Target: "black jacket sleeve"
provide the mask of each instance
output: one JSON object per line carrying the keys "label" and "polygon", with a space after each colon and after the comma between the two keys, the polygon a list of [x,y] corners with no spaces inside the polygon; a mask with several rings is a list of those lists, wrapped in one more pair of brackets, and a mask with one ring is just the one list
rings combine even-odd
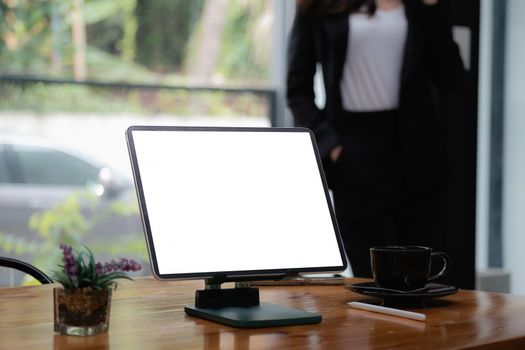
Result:
{"label": "black jacket sleeve", "polygon": [[315,19],[311,18],[303,13],[301,9],[297,8],[296,14],[289,39],[288,48],[287,97],[288,105],[294,118],[295,125],[309,128],[314,132],[320,153],[322,158],[326,158],[331,150],[339,144],[337,133],[325,111],[319,109],[315,104],[314,77],[318,60],[317,53],[319,50],[319,37],[320,33],[315,32]]}
{"label": "black jacket sleeve", "polygon": [[430,77],[437,87],[442,91],[452,90],[458,88],[464,77],[465,71],[459,52],[458,46],[453,40],[451,28],[444,6],[440,3],[433,5],[421,5],[421,16],[423,27],[425,34],[425,54]]}

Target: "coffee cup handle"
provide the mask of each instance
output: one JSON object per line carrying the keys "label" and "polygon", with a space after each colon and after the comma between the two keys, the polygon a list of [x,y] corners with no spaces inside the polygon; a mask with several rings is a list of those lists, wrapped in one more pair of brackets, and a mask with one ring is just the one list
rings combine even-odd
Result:
{"label": "coffee cup handle", "polygon": [[439,278],[443,276],[447,271],[448,267],[451,263],[451,261],[449,257],[446,253],[442,252],[435,252],[431,254],[431,259],[435,258],[433,257],[438,257],[442,259],[444,265],[440,272],[433,276],[429,277],[428,281],[431,281]]}

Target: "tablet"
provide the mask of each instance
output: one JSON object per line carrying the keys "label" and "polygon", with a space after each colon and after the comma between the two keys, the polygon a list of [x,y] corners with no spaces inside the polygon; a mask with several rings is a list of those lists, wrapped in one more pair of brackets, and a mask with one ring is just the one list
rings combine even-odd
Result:
{"label": "tablet", "polygon": [[130,126],[126,132],[126,136],[139,205],[153,273],[159,279],[204,279],[217,277],[258,279],[264,276],[285,276],[289,274],[343,271],[346,267],[346,259],[314,137],[310,130],[302,128],[242,128],[218,127]]}

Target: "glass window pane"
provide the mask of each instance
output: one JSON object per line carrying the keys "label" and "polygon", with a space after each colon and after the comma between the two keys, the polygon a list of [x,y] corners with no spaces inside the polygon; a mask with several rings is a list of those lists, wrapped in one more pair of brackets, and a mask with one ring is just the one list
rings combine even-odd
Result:
{"label": "glass window pane", "polygon": [[16,1],[4,6],[0,0],[0,12],[6,20],[0,22],[0,36],[5,40],[4,50],[0,50],[0,65],[5,73],[43,76],[65,79],[150,83],[166,85],[196,83],[212,83],[222,85],[229,82],[247,82],[252,85],[270,81],[270,65],[274,20],[274,2],[266,0],[174,0],[72,1],[59,0],[55,1]]}
{"label": "glass window pane", "polygon": [[99,170],[86,162],[77,158],[59,151],[37,147],[19,145],[15,145],[14,149],[20,162],[21,170],[27,183],[45,185],[60,185],[83,186],[97,182]]}
{"label": "glass window pane", "polygon": [[4,145],[0,145],[0,183],[8,183],[11,181],[7,166],[7,162],[6,155],[5,147]]}
{"label": "glass window pane", "polygon": [[[8,1],[0,2],[0,35],[0,134],[50,140],[54,144],[66,145],[65,152],[31,148],[41,144],[31,143],[18,147],[21,166],[13,175],[24,175],[23,181],[41,186],[0,186],[17,197],[15,202],[9,195],[0,194],[4,216],[21,218],[15,223],[0,219],[0,254],[33,262],[44,271],[51,271],[60,260],[58,245],[64,238],[76,244],[87,244],[101,260],[123,256],[138,258],[146,268],[140,273],[148,273],[148,256],[133,188],[131,171],[124,132],[130,125],[196,125],[268,127],[278,105],[271,64],[277,54],[273,51],[276,3],[268,0],[136,0],[106,1],[102,0]],[[91,204],[97,210],[69,205],[78,188],[58,188],[57,185],[82,186],[99,180],[98,166],[112,169],[111,177],[94,189],[97,197]],[[6,175],[0,154],[0,179]],[[48,230],[61,230],[61,236],[47,234]],[[81,154],[67,152],[71,148]]]}

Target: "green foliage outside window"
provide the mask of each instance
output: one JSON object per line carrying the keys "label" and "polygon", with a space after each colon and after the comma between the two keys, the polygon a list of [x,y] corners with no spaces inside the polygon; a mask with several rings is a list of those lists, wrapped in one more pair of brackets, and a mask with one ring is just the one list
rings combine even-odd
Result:
{"label": "green foliage outside window", "polygon": [[[100,80],[156,83],[183,82],[186,74],[184,68],[191,59],[191,47],[196,45],[192,41],[203,39],[194,34],[202,21],[205,5],[212,9],[218,2],[211,0],[61,0],[0,0],[0,65],[3,73],[24,74],[61,78],[73,78],[75,69],[74,56],[80,43],[74,41],[72,33],[76,12],[80,14],[81,24],[85,29],[85,59],[87,71],[87,79]],[[271,2],[266,0],[228,0],[226,12],[216,14],[225,19],[225,25],[217,37],[221,42],[221,49],[214,70],[225,78],[237,81],[266,81],[268,77],[268,46],[271,42],[271,22]]]}
{"label": "green foliage outside window", "polygon": [[[74,246],[80,246],[89,241],[92,230],[105,220],[109,220],[115,215],[127,217],[139,214],[136,202],[113,201],[106,209],[100,211],[100,199],[91,193],[84,191],[71,195],[55,206],[49,209],[33,214],[29,220],[28,225],[35,235],[30,238],[24,238],[14,233],[0,232],[0,250],[8,254],[18,256],[26,254],[31,254],[33,258],[32,264],[45,272],[50,273],[55,266],[61,262],[61,252],[57,247],[62,243]],[[94,253],[113,258],[128,255],[140,258],[144,262],[148,260],[145,242],[142,232],[116,232],[101,241],[96,241],[89,244]],[[33,279],[26,276],[25,283],[32,283]],[[87,208],[87,212],[83,212],[82,208]]]}

